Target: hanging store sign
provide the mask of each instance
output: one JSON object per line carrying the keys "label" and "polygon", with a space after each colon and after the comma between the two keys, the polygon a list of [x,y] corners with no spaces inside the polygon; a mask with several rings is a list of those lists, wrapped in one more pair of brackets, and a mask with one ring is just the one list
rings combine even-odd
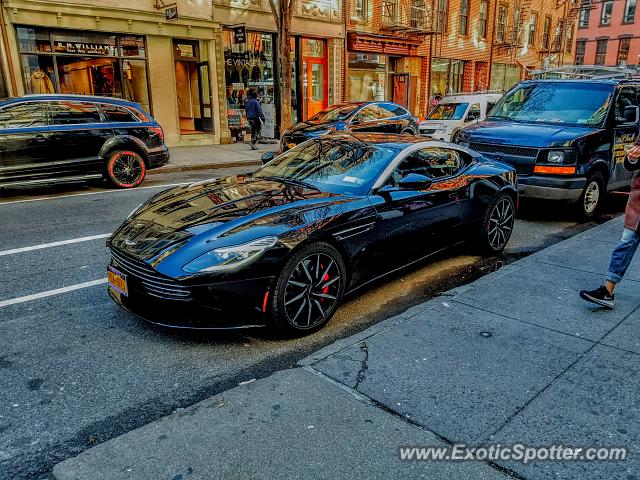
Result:
{"label": "hanging store sign", "polygon": [[178,20],[178,9],[177,5],[171,5],[165,9],[165,17],[167,21],[173,21]]}
{"label": "hanging store sign", "polygon": [[246,28],[244,25],[241,25],[233,27],[233,33],[234,43],[237,44],[242,44],[246,43]]}

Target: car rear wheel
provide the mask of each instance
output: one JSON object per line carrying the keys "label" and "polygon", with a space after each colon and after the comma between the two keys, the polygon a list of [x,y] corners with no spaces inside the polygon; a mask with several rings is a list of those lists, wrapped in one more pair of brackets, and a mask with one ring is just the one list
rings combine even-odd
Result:
{"label": "car rear wheel", "polygon": [[576,205],[578,216],[583,220],[587,220],[593,218],[598,212],[602,204],[604,196],[604,178],[600,172],[593,172],[588,178],[582,193]]}
{"label": "car rear wheel", "polygon": [[129,150],[118,150],[111,153],[107,159],[106,170],[106,177],[113,186],[120,188],[132,188],[141,184],[145,177],[146,173],[146,167],[144,161],[140,155],[133,151]]}
{"label": "car rear wheel", "polygon": [[319,242],[310,244],[294,254],[287,262],[277,278],[271,299],[270,315],[273,324],[280,333],[292,336],[300,336],[308,334],[321,328],[327,323],[335,312],[342,298],[346,285],[346,270],[341,256],[337,250],[327,243]]}
{"label": "car rear wheel", "polygon": [[516,212],[514,200],[509,194],[503,193],[495,197],[485,212],[481,225],[480,238],[480,247],[482,252],[486,254],[494,255],[503,251],[510,239],[515,221],[515,214]]}

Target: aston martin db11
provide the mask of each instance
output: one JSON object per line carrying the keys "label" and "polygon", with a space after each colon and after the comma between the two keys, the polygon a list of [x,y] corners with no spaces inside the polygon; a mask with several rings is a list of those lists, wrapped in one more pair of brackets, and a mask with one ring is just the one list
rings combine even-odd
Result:
{"label": "aston martin db11", "polygon": [[113,254],[108,268],[109,294],[124,308],[154,323],[175,327],[214,328],[271,325],[288,334],[301,335],[318,329],[328,322],[345,294],[389,273],[466,240],[492,255],[501,251],[508,242],[513,228],[518,198],[515,169],[461,146],[407,135],[361,134],[335,134],[312,139],[274,158],[255,172],[176,187],[161,192],[133,211],[106,243]]}

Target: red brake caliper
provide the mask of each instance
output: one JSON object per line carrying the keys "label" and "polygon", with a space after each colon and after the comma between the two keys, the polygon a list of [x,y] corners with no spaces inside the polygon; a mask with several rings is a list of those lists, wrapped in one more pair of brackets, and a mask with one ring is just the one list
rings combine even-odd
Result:
{"label": "red brake caliper", "polygon": [[[327,272],[323,278],[324,283],[325,282],[328,281],[330,278]],[[328,294],[329,286],[326,286],[323,290],[324,295],[325,294]],[[322,300],[320,301],[324,301],[324,297],[320,299]],[[324,268],[322,265],[321,268]]]}

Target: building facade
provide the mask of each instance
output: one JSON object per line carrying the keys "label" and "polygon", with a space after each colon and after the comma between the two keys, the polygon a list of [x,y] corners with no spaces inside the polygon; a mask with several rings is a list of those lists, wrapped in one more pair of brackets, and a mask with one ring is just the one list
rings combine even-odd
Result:
{"label": "building facade", "polygon": [[347,49],[345,60],[345,98],[355,100],[392,100],[405,105],[415,114],[424,115],[440,97],[453,93],[489,90],[506,90],[526,76],[527,69],[537,69],[546,64],[553,65],[571,63],[578,6],[571,0],[558,3],[540,0],[350,0],[346,7]]}
{"label": "building facade", "polygon": [[636,8],[637,0],[607,0],[601,1],[583,0],[580,6],[576,38],[575,64],[616,66],[623,63],[629,66],[640,64],[640,19]]}
{"label": "building facade", "polygon": [[[276,64],[278,55],[276,26],[268,0],[214,0],[214,17],[223,27],[223,57],[224,61],[223,92],[229,130],[232,137],[240,136],[243,122],[244,107],[249,89],[256,90],[266,118],[262,133],[266,137],[279,138],[279,126],[281,86],[277,78]],[[342,93],[341,70],[344,42],[343,6],[340,0],[298,0],[291,28],[293,69],[292,88],[292,122],[306,120],[322,109],[340,101]]]}

